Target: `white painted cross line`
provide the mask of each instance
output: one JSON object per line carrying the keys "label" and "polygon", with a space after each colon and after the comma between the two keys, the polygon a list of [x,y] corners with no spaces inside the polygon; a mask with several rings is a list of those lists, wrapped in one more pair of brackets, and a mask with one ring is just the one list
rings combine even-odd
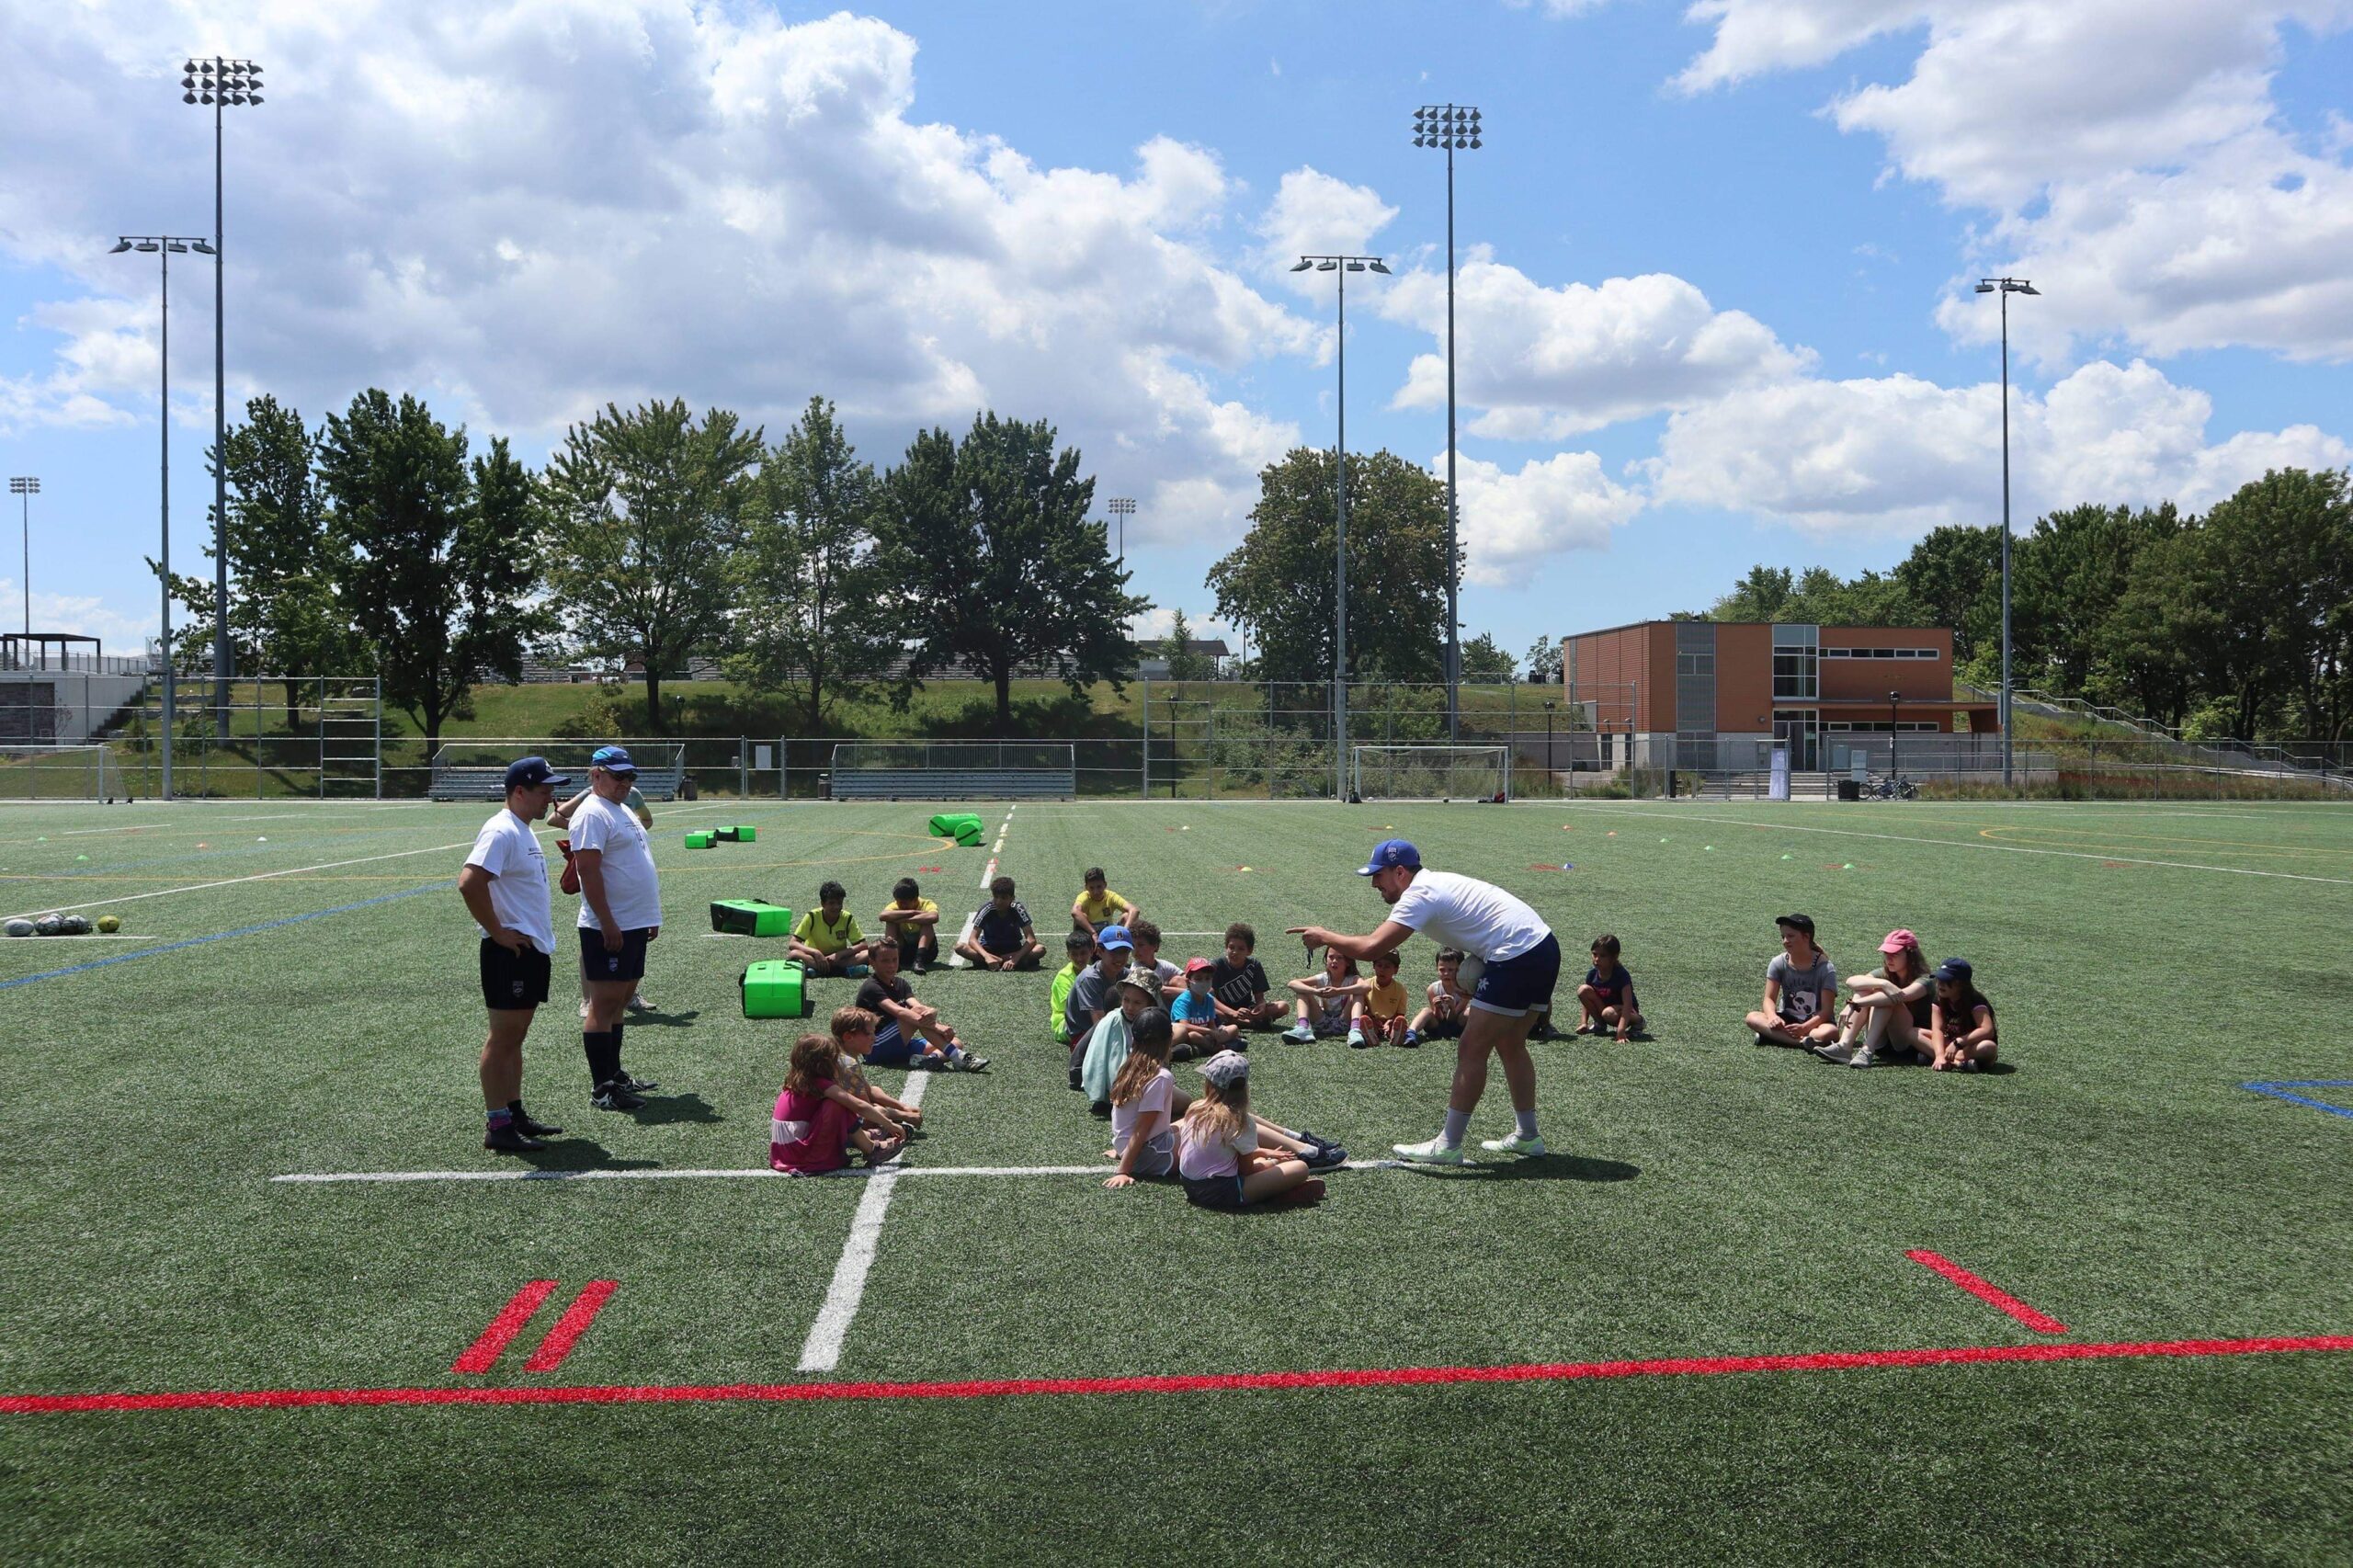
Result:
{"label": "white painted cross line", "polygon": [[[846,1335],[858,1312],[896,1182],[902,1173],[892,1163],[881,1167],[861,1195],[846,1244],[821,1309],[804,1343],[797,1367],[801,1371],[831,1371],[838,1363]],[[918,1107],[930,1078],[912,1075],[903,1098],[909,1107]]]}

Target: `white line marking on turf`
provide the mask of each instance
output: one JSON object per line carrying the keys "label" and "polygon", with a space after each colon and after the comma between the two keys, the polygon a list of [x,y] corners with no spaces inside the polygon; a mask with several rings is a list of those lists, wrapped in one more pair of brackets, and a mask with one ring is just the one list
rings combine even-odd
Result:
{"label": "white line marking on turf", "polygon": [[1778,822],[1758,822],[1743,819],[1690,815],[1680,812],[1620,811],[1611,814],[1640,816],[1742,826],[1768,832],[1800,832],[1940,846],[1992,850],[2154,867],[2353,886],[2351,879],[2138,858],[2130,856],[2011,845],[1978,840],[1956,840],[1865,832],[1847,829],[1800,826]]}
{"label": "white line marking on turf", "polygon": [[[898,1176],[895,1160],[881,1168],[861,1195],[844,1248],[823,1304],[803,1346],[796,1369],[802,1371],[832,1371],[838,1363],[846,1335],[858,1312]],[[911,1107],[919,1105],[929,1076],[915,1076],[905,1085],[904,1101]]]}
{"label": "white line marking on turf", "polygon": [[[880,1167],[851,1167],[815,1177],[799,1177],[766,1167],[693,1168],[538,1169],[509,1166],[474,1170],[287,1174],[268,1178],[275,1185],[358,1185],[378,1184],[675,1180],[852,1179],[879,1176],[1009,1178],[1108,1176],[1114,1167],[1108,1162],[1092,1165],[976,1166],[903,1166],[894,1163]],[[1347,1161],[1343,1168],[1354,1170],[1406,1169],[1406,1161],[1389,1159]]]}
{"label": "white line marking on turf", "polygon": [[51,906],[42,912],[65,913],[190,892],[208,890],[362,864],[472,847],[473,838],[450,844],[283,869],[117,897],[70,906]]}

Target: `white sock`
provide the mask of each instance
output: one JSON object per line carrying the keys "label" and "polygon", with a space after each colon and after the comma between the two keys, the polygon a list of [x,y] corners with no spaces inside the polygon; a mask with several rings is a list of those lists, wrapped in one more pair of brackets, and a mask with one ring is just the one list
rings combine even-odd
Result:
{"label": "white sock", "polygon": [[1518,1133],[1522,1139],[1536,1140],[1540,1137],[1534,1110],[1514,1111]]}
{"label": "white sock", "polygon": [[1440,1136],[1441,1144],[1449,1148],[1458,1148],[1462,1144],[1470,1124],[1470,1113],[1449,1108],[1446,1115],[1444,1127]]}

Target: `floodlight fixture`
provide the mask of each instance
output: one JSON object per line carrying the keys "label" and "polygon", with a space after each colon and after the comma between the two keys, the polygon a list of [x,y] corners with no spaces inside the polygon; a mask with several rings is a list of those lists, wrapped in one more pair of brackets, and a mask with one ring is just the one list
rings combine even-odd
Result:
{"label": "floodlight fixture", "polygon": [[1454,157],[1456,151],[1481,149],[1481,111],[1477,107],[1449,104],[1423,106],[1415,112],[1415,146],[1445,149],[1447,167],[1448,323],[1447,330],[1447,483],[1448,604],[1445,660],[1449,741],[1460,740],[1461,621],[1459,601],[1461,569],[1458,483],[1455,296],[1456,274]]}
{"label": "floodlight fixture", "polygon": [[2000,564],[2002,642],[1999,700],[1999,725],[2002,736],[2003,777],[2006,789],[2013,784],[2011,555],[2012,540],[2008,391],[2009,385],[2006,316],[2007,298],[2013,293],[2040,297],[2028,279],[2005,277],[1980,279],[1975,292],[2000,294],[2001,324],[2003,494]]}

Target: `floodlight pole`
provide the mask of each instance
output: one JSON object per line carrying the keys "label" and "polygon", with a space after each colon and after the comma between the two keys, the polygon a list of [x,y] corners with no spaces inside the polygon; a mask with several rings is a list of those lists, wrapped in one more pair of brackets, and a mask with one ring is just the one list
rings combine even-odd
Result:
{"label": "floodlight pole", "polygon": [[1291,271],[1314,269],[1337,272],[1337,394],[1335,713],[1335,767],[1336,799],[1346,802],[1347,739],[1347,596],[1345,377],[1345,281],[1347,271],[1369,269],[1385,275],[1390,272],[1381,257],[1370,256],[1302,256]]}
{"label": "floodlight pole", "polygon": [[1998,293],[2000,299],[2002,400],[2003,502],[2000,565],[2002,637],[1998,722],[2002,736],[2003,781],[2006,789],[2013,787],[2011,560],[2012,541],[2008,390],[2009,384],[2006,326],[2006,301],[2011,293],[2040,294],[2029,280],[2005,277],[1981,279],[1975,287],[1976,293]]}
{"label": "floodlight pole", "polygon": [[1445,665],[1449,742],[1459,743],[1461,662],[1459,597],[1460,571],[1456,379],[1454,155],[1457,147],[1479,148],[1480,111],[1473,106],[1424,106],[1415,116],[1415,146],[1442,146],[1446,153],[1447,182],[1447,636]]}
{"label": "floodlight pole", "polygon": [[1120,566],[1124,569],[1124,526],[1126,518],[1135,513],[1136,502],[1131,497],[1113,497],[1107,502],[1107,508],[1118,520],[1118,557]]}
{"label": "floodlight pole", "polygon": [[10,491],[21,497],[21,519],[23,545],[22,585],[24,600],[24,631],[29,646],[30,630],[29,608],[29,526],[28,517],[29,495],[40,492],[40,479],[33,476],[15,476],[10,479]]}

